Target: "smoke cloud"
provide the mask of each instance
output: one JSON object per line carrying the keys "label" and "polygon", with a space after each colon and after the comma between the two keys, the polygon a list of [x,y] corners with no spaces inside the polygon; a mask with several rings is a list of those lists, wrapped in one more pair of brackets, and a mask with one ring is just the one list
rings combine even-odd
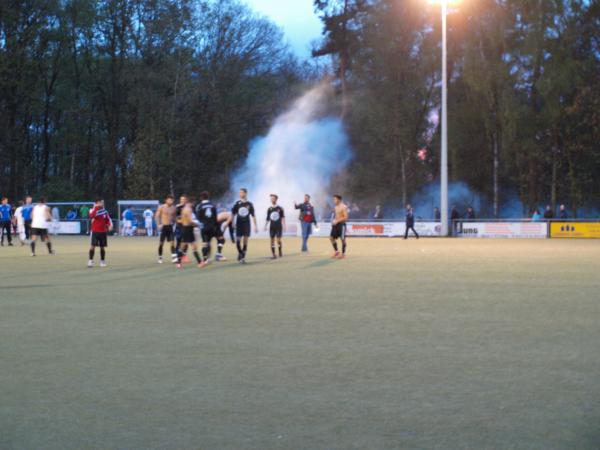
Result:
{"label": "smoke cloud", "polygon": [[235,196],[239,188],[246,187],[249,191],[249,199],[254,203],[259,223],[263,223],[270,202],[269,195],[273,193],[279,195],[279,204],[285,208],[287,217],[294,217],[294,202],[302,202],[304,194],[310,194],[314,205],[321,205],[328,201],[332,193],[328,191],[332,178],[343,170],[351,158],[352,154],[342,122],[337,118],[324,115],[325,106],[330,94],[330,88],[326,85],[319,85],[306,93],[295,101],[289,110],[278,117],[266,135],[255,139],[250,144],[250,150],[244,165],[233,175],[230,189],[231,195]]}

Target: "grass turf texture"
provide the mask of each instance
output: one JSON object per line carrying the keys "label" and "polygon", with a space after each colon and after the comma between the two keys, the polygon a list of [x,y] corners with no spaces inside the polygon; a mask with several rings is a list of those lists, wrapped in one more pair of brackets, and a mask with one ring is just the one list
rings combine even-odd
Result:
{"label": "grass turf texture", "polygon": [[600,310],[598,269],[600,241],[443,240],[349,239],[349,259],[340,262],[327,259],[331,248],[326,240],[312,239],[310,255],[300,255],[297,239],[284,241],[285,259],[270,262],[268,241],[251,240],[247,266],[232,263],[234,246],[227,244],[228,261],[199,271],[192,263],[179,272],[169,263],[155,264],[156,238],[110,239],[107,268],[87,269],[87,238],[57,238],[54,258],[40,245],[35,259],[23,248],[0,248],[1,287],[0,292],[0,449],[149,449],[217,449],[556,448],[598,448],[600,444]]}

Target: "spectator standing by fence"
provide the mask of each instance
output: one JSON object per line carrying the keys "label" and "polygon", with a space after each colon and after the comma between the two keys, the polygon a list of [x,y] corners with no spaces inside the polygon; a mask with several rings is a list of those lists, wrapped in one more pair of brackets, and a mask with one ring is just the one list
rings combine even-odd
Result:
{"label": "spectator standing by fence", "polygon": [[[56,235],[59,233],[60,227],[60,211],[58,207],[54,206],[51,211],[51,216],[52,218],[51,225],[52,234]],[[32,227],[33,229],[33,224]]]}
{"label": "spectator standing by fence", "polygon": [[564,204],[562,204],[560,205],[559,214],[559,218],[565,220],[563,219],[568,219],[569,217],[568,213]]}
{"label": "spectator standing by fence", "polygon": [[85,235],[86,234],[88,233],[90,221],[89,216],[90,209],[88,205],[84,204],[80,206],[79,211],[79,217],[83,220],[82,225],[82,231]]}
{"label": "spectator standing by fence", "polygon": [[476,215],[474,210],[473,207],[468,207],[466,215],[466,219],[472,220],[476,219]]}
{"label": "spectator standing by fence", "polygon": [[383,213],[381,205],[377,204],[379,205],[376,205],[375,210],[372,217],[375,220],[381,220],[385,217],[383,217]]}
{"label": "spectator standing by fence", "polygon": [[453,234],[457,233],[456,232],[457,221],[460,219],[460,214],[456,205],[453,205],[451,211],[450,217]]}
{"label": "spectator standing by fence", "polygon": [[542,216],[539,210],[537,209],[538,208],[534,209],[531,220],[534,222],[538,222],[542,220]]}
{"label": "spectator standing by fence", "polygon": [[547,205],[544,214],[544,219],[549,220],[553,219],[554,217],[554,211],[553,211],[551,206],[549,205]]}
{"label": "spectator standing by fence", "polygon": [[69,221],[73,221],[77,219],[77,213],[75,209],[76,208],[71,208],[67,213],[66,219]]}

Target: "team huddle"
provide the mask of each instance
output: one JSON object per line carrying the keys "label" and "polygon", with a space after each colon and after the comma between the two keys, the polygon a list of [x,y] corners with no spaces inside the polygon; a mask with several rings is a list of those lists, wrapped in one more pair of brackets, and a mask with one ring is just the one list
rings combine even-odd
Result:
{"label": "team huddle", "polygon": [[[159,231],[158,263],[163,264],[163,250],[165,242],[170,246],[171,261],[179,268],[189,261],[188,252],[190,248],[199,268],[203,268],[211,262],[212,242],[216,241],[215,261],[224,261],[223,249],[226,242],[225,234],[227,229],[232,242],[236,245],[238,262],[245,264],[252,229],[258,234],[258,227],[254,205],[248,199],[248,191],[243,187],[239,192],[239,198],[230,210],[218,211],[207,191],[200,193],[200,201],[195,205],[187,195],[181,195],[178,205],[170,194],[156,211],[155,218]],[[90,241],[88,267],[93,268],[96,248],[100,248],[100,267],[106,267],[106,249],[108,245],[108,235],[113,229],[113,223],[102,198],[98,198],[89,212],[90,228]],[[34,206],[28,197],[25,223],[32,256],[36,256],[36,244],[38,239],[46,244],[49,254],[54,254],[49,232],[52,214],[43,197]],[[278,203],[279,197],[275,194],[270,194],[271,203],[266,213],[265,230],[269,232],[271,249],[271,259],[283,258],[283,244],[282,239],[286,225],[285,211]],[[348,218],[348,209],[339,195],[334,195],[335,212],[332,219],[330,239],[334,250],[332,257],[338,259],[344,258],[346,253],[346,225]],[[295,203],[295,208],[301,210],[300,219],[302,223],[302,251],[307,251],[306,243],[313,225],[317,225],[309,195],[305,195],[305,202],[299,205]],[[337,245],[341,240],[341,250]]]}
{"label": "team huddle", "polygon": [[[241,188],[238,199],[230,211],[218,211],[210,199],[209,193],[205,191],[200,194],[200,202],[194,205],[186,195],[181,195],[179,204],[175,205],[173,196],[167,196],[164,204],[160,205],[156,212],[155,217],[159,231],[158,263],[163,264],[163,249],[166,241],[170,246],[172,262],[179,268],[189,260],[187,254],[190,246],[198,267],[203,268],[210,262],[212,241],[216,240],[217,248],[215,261],[222,261],[226,259],[222,252],[226,241],[225,232],[228,228],[231,239],[236,245],[238,254],[237,258],[240,263],[245,264],[252,227],[257,234],[258,227],[254,205],[248,199],[247,189]],[[270,194],[271,204],[266,213],[265,231],[269,230],[272,259],[283,258],[283,246],[282,239],[285,228],[285,211],[278,203],[278,195]],[[332,223],[331,241],[335,251],[334,258],[344,258],[346,250],[346,222],[348,218],[347,208],[342,202],[342,197],[338,195],[333,197],[336,205],[335,218]],[[338,238],[342,243],[342,251],[340,252],[337,245]],[[200,252],[198,246],[198,239],[203,244]]]}

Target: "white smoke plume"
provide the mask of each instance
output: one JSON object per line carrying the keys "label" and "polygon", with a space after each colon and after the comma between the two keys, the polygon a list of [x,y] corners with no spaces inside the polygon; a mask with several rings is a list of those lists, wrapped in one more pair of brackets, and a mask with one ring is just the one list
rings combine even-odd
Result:
{"label": "white smoke plume", "polygon": [[264,222],[267,209],[270,203],[269,196],[273,193],[279,195],[279,204],[285,209],[288,220],[295,220],[294,202],[302,203],[304,194],[310,194],[314,205],[322,205],[329,200],[333,193],[328,191],[332,178],[345,168],[351,157],[348,139],[342,123],[339,118],[323,116],[323,111],[330,94],[330,88],[323,84],[312,89],[296,100],[291,108],[277,118],[269,131],[265,136],[254,139],[250,144],[250,150],[243,167],[233,175],[230,190],[231,195],[235,196],[241,187],[248,188],[250,201],[254,203],[260,227]]}

